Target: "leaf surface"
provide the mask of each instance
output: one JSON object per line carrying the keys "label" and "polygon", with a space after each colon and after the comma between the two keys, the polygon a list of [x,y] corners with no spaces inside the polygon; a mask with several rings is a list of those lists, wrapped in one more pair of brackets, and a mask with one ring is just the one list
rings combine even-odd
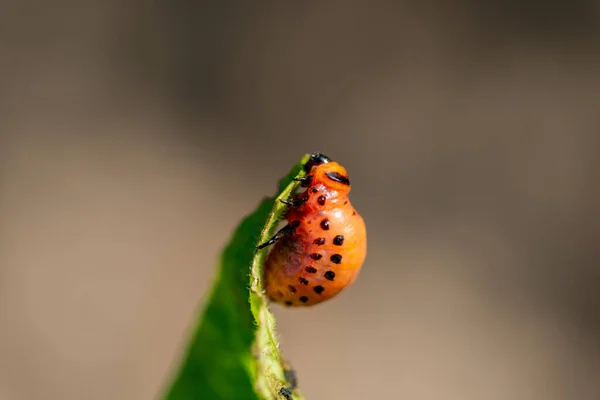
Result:
{"label": "leaf surface", "polygon": [[[295,165],[287,176],[280,181],[277,198],[265,198],[255,211],[244,219],[239,225],[222,253],[218,273],[211,294],[201,315],[176,375],[163,399],[168,400],[265,400],[286,399],[280,393],[280,389],[289,387],[285,374],[284,360],[279,350],[279,344],[275,327],[275,319],[269,308],[269,302],[265,295],[262,279],[264,265],[269,249],[255,250],[257,244],[265,242],[274,235],[287,207],[278,200],[290,198],[300,184],[292,179],[303,176],[302,166],[308,161],[309,155],[305,155],[299,164]],[[303,399],[296,389],[293,399]]]}

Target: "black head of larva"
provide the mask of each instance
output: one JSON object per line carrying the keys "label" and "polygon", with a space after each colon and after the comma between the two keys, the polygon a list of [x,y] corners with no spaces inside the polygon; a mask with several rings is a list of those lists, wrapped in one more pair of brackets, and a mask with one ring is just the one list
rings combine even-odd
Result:
{"label": "black head of larva", "polygon": [[304,166],[304,168],[305,172],[309,172],[312,168],[313,166],[318,165],[319,165],[331,162],[331,159],[327,156],[320,153],[315,153],[313,154],[312,154],[307,162]]}

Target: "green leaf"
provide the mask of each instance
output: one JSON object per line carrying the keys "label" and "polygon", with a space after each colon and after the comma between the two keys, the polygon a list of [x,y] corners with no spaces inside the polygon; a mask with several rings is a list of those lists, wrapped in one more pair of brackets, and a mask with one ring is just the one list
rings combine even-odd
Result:
{"label": "green leaf", "polygon": [[[255,251],[256,245],[266,241],[276,233],[279,222],[287,209],[278,199],[288,199],[300,185],[292,178],[304,175],[302,167],[308,160],[309,155],[305,155],[299,164],[293,167],[289,174],[280,181],[278,198],[265,198],[255,211],[241,222],[221,256],[219,272],[203,314],[199,320],[177,374],[165,396],[165,400],[274,400],[285,399],[279,393],[280,389],[290,387],[290,383],[286,381],[284,361],[279,349],[274,317],[270,311],[262,281],[263,267],[269,249]],[[303,399],[296,389],[293,399]]]}

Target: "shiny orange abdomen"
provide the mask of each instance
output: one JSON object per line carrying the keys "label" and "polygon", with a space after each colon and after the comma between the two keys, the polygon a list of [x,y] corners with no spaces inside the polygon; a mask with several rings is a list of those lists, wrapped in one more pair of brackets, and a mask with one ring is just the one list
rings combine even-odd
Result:
{"label": "shiny orange abdomen", "polygon": [[308,173],[312,180],[305,191],[296,195],[295,199],[304,198],[304,204],[298,207],[291,207],[286,214],[287,223],[297,225],[292,233],[276,242],[266,261],[264,279],[267,296],[273,301],[289,306],[310,306],[332,298],[353,282],[357,276],[364,262],[366,255],[366,227],[363,219],[352,205],[348,197],[350,186],[345,169],[334,161],[313,166]]}

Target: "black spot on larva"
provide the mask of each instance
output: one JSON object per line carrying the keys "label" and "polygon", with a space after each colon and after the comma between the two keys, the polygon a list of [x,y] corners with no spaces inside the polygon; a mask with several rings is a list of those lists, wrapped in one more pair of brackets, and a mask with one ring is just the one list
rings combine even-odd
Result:
{"label": "black spot on larva", "polygon": [[322,258],[322,255],[317,253],[314,253],[310,254],[310,257],[314,260],[318,260]]}
{"label": "black spot on larva", "polygon": [[349,201],[346,201],[342,204],[346,205],[348,202]]}
{"label": "black spot on larva", "polygon": [[314,291],[318,294],[320,294],[325,290],[324,287],[319,285],[314,287]]}
{"label": "black spot on larva", "polygon": [[285,305],[290,306],[293,304],[291,301],[287,301],[286,300]]}
{"label": "black spot on larva", "polygon": [[342,235],[337,235],[333,240],[333,244],[339,246],[341,246],[343,244],[344,240],[344,236]]}
{"label": "black spot on larva", "polygon": [[352,214],[352,216],[356,216],[356,211],[353,211]]}
{"label": "black spot on larva", "polygon": [[318,204],[322,206],[325,205],[326,199],[327,198],[323,195],[320,195],[317,200]]}
{"label": "black spot on larva", "polygon": [[291,222],[290,226],[295,229],[296,228],[300,225],[300,221],[298,220],[296,220]]}
{"label": "black spot on larva", "polygon": [[350,182],[347,176],[345,176],[337,172],[326,172],[325,175],[332,180],[345,185],[350,185]]}
{"label": "black spot on larva", "polygon": [[325,244],[326,240],[325,238],[318,238],[313,241],[313,243],[316,245],[321,245]]}
{"label": "black spot on larva", "polygon": [[331,261],[336,264],[340,264],[342,260],[342,256],[339,254],[333,254],[330,258]]}
{"label": "black spot on larva", "polygon": [[309,281],[308,283],[308,280],[302,277],[299,277],[299,282],[304,285],[308,285]]}
{"label": "black spot on larva", "polygon": [[314,186],[311,190],[312,193],[317,193],[318,191],[319,190],[315,187]]}
{"label": "black spot on larva", "polygon": [[324,275],[325,278],[331,281],[333,281],[335,277],[335,272],[331,271],[327,271]]}
{"label": "black spot on larva", "polygon": [[321,229],[325,230],[329,230],[329,220],[327,219],[323,219],[320,224]]}
{"label": "black spot on larva", "polygon": [[292,285],[290,285],[292,284],[288,285],[289,290],[293,293],[296,293],[296,288]]}
{"label": "black spot on larva", "polygon": [[300,299],[301,302],[306,303],[308,301],[308,297],[304,296],[301,296]]}
{"label": "black spot on larva", "polygon": [[316,273],[317,271],[317,269],[311,266],[306,266],[305,269],[306,272],[311,273]]}

